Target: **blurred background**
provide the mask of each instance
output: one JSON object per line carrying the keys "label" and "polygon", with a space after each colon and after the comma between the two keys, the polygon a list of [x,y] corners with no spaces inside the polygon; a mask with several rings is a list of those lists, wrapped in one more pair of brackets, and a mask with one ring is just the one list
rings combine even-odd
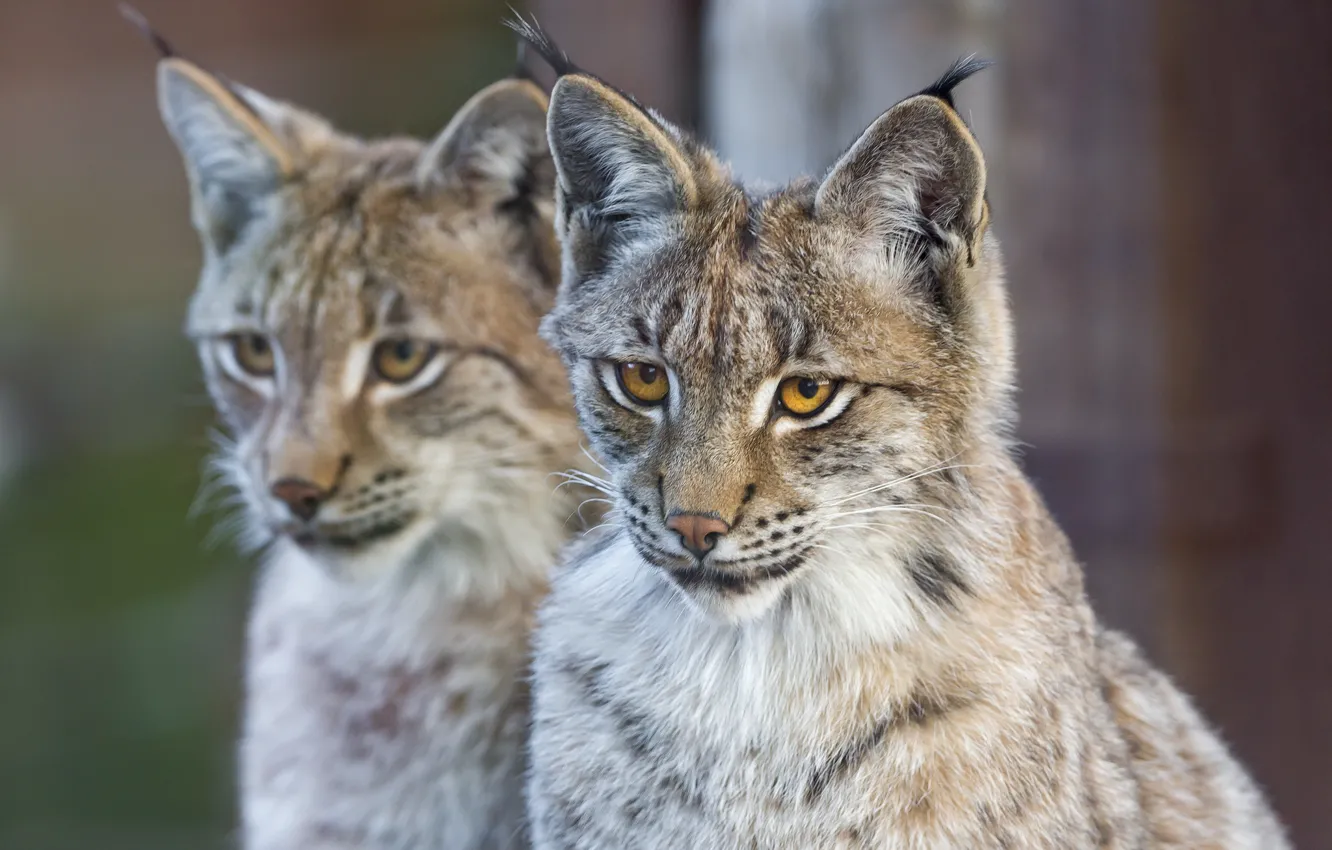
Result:
{"label": "blurred background", "polygon": [[[1131,633],[1189,690],[1269,791],[1301,848],[1332,848],[1332,498],[1332,283],[1323,253],[1332,225],[1325,193],[1332,189],[1332,6],[1320,0],[712,0],[541,0],[528,5],[577,60],[712,140],[746,178],[776,180],[825,168],[877,113],[935,78],[956,55],[978,52],[1000,62],[958,92],[990,158],[995,226],[1006,248],[1019,333],[1024,460],[1085,560],[1098,610]],[[155,114],[152,53],[106,0],[1,0],[0,14],[0,850],[171,850],[233,846],[233,766],[243,621],[253,566],[210,535],[211,516],[189,516],[213,418],[180,326],[199,263],[181,164]],[[140,8],[189,57],[266,93],[312,108],[357,134],[435,134],[469,94],[512,67],[503,0],[139,0]]]}

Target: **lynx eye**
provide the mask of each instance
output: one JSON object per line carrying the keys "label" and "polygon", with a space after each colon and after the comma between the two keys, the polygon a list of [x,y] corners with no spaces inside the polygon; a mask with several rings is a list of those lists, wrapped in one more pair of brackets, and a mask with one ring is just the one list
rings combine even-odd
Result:
{"label": "lynx eye", "polygon": [[835,394],[837,387],[836,382],[826,379],[796,376],[785,379],[779,386],[777,395],[780,407],[785,411],[797,417],[810,417],[824,409]]}
{"label": "lynx eye", "polygon": [[271,342],[261,334],[247,332],[233,335],[230,340],[233,356],[236,363],[244,372],[257,377],[268,377],[274,375],[276,358]]}
{"label": "lynx eye", "polygon": [[393,339],[377,343],[372,355],[372,364],[377,375],[385,381],[398,384],[406,383],[418,375],[437,353],[437,346],[412,339]]}
{"label": "lynx eye", "polygon": [[616,376],[622,390],[632,399],[642,404],[651,406],[659,404],[666,398],[669,388],[669,382],[664,368],[650,363],[626,362],[616,364]]}

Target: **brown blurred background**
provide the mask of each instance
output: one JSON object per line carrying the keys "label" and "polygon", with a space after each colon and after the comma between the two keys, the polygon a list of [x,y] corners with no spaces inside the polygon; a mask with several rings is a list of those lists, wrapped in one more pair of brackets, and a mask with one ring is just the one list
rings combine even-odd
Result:
{"label": "brown blurred background", "polygon": [[[1102,616],[1132,631],[1199,702],[1269,790],[1301,848],[1332,848],[1332,592],[1332,334],[1332,284],[1322,252],[1332,231],[1332,5],[1320,0],[542,0],[529,5],[576,59],[713,140],[746,177],[775,180],[823,168],[880,110],[934,78],[956,55],[977,51],[1001,62],[959,93],[990,157],[995,226],[1005,244],[1019,329],[1025,461],[1080,551]],[[212,419],[190,349],[178,332],[200,258],[187,218],[185,175],[155,113],[151,53],[105,0],[2,0],[0,17],[0,850],[168,850],[232,847],[232,770],[242,625],[252,566],[209,536],[211,517],[189,518]],[[470,93],[511,68],[503,0],[140,0],[141,9],[191,57],[271,95],[309,106],[359,134],[434,134]]]}

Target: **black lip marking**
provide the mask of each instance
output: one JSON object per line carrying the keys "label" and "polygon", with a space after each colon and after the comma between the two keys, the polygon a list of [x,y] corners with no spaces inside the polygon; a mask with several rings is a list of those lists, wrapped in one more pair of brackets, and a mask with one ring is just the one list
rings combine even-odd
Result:
{"label": "black lip marking", "polygon": [[[669,572],[679,569],[678,564],[682,563],[682,559],[659,550],[644,541],[639,534],[634,534],[631,530],[628,534],[631,543],[639,555],[647,562],[652,565]],[[630,517],[631,523],[634,518]]]}
{"label": "black lip marking", "polygon": [[668,575],[683,589],[688,590],[707,588],[723,593],[743,594],[768,581],[784,578],[799,569],[806,561],[807,548],[776,564],[743,572],[735,572],[704,565],[698,565],[685,568],[667,568]]}
{"label": "black lip marking", "polygon": [[342,550],[351,550],[363,547],[396,534],[410,525],[417,515],[414,511],[390,519],[375,523],[355,533],[322,533],[317,529],[307,531],[293,535],[293,539],[301,546],[313,548],[325,547]]}

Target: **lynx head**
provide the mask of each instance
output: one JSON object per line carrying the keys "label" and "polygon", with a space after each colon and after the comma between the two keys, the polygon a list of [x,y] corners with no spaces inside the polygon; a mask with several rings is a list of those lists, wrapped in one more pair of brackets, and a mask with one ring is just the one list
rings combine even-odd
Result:
{"label": "lynx head", "polygon": [[952,105],[951,89],[981,64],[961,61],[937,84],[889,109],[868,128],[823,178],[763,192],[736,183],[712,153],[608,84],[575,68],[539,32],[526,33],[561,74],[552,93],[548,130],[557,170],[557,231],[565,247],[562,285],[543,332],[566,360],[582,425],[613,474],[623,528],[644,560],[662,570],[692,602],[728,618],[753,617],[812,574],[843,569],[839,553],[871,544],[885,566],[901,555],[903,593],[925,604],[939,604],[963,580],[918,543],[929,490],[940,478],[913,473],[942,468],[975,441],[995,441],[1004,433],[1012,375],[1010,331],[996,243],[986,233],[985,167],[979,146]]}
{"label": "lynx head", "polygon": [[547,475],[580,454],[567,383],[559,358],[537,335],[538,322],[553,301],[558,255],[551,224],[553,168],[545,138],[545,94],[528,80],[497,82],[472,98],[434,141],[363,141],[344,135],[316,116],[221,79],[175,57],[159,64],[161,113],[184,158],[191,185],[193,221],[203,241],[204,269],[189,312],[188,333],[196,340],[210,391],[234,438],[221,460],[243,501],[254,538],[294,542],[336,575],[376,576],[432,551],[435,541],[481,541],[500,531],[515,510],[532,519],[514,546],[534,548],[533,562],[548,560],[569,508],[553,504]]}

